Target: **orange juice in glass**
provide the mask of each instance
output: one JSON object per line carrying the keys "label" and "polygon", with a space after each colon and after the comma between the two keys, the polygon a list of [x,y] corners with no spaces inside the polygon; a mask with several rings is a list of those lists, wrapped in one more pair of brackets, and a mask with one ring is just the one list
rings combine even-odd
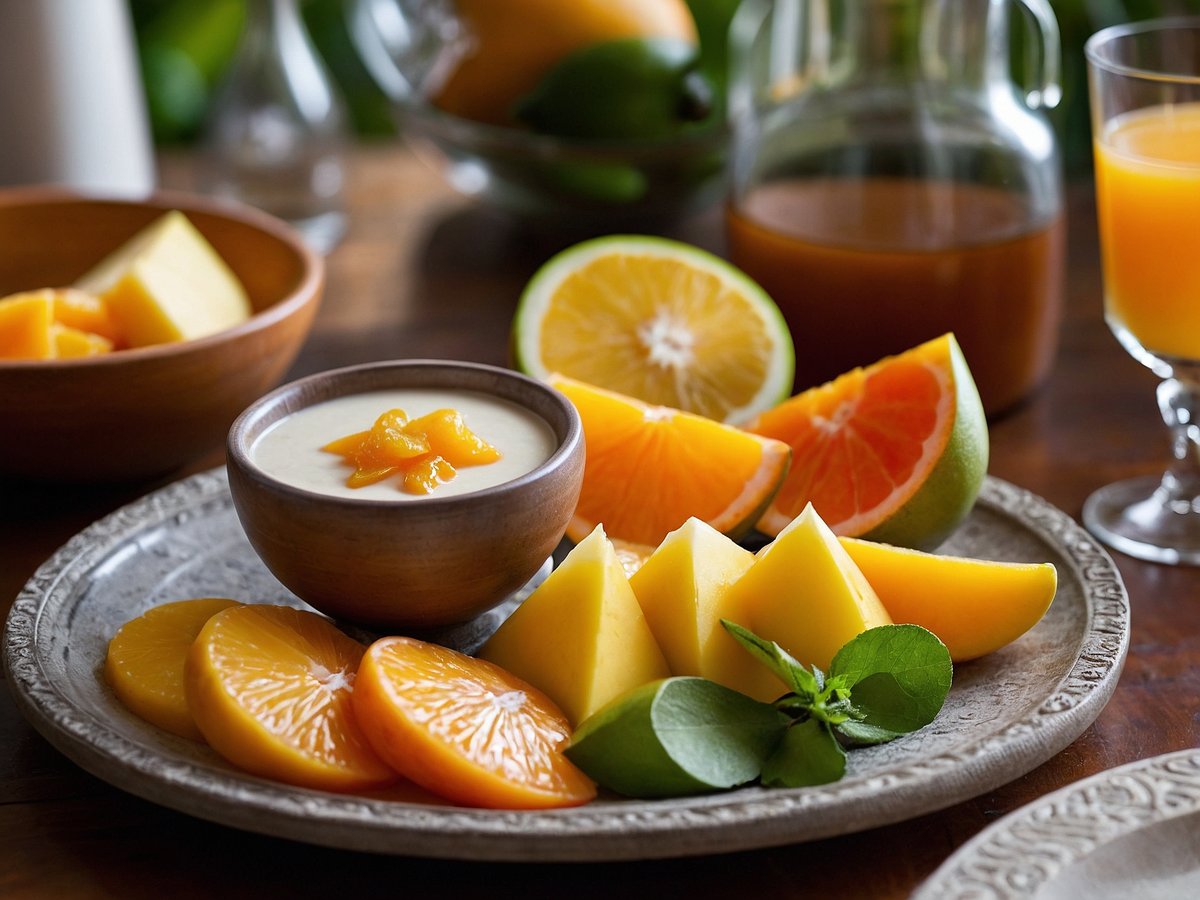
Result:
{"label": "orange juice in glass", "polygon": [[1200,409],[1200,18],[1148,21],[1106,29],[1093,36],[1086,45],[1095,146],[1095,179],[1103,271],[1106,320],[1123,348],[1162,378],[1157,401],[1172,435],[1174,460],[1164,475],[1131,479],[1101,488],[1084,503],[1083,523],[1103,541],[1129,555],[1169,564],[1200,564],[1200,430],[1195,426]]}
{"label": "orange juice in glass", "polygon": [[1106,311],[1114,329],[1125,329],[1147,353],[1179,359],[1200,361],[1200,102],[1141,109],[1112,120],[1097,140],[1095,149],[1097,198],[1103,252]]}

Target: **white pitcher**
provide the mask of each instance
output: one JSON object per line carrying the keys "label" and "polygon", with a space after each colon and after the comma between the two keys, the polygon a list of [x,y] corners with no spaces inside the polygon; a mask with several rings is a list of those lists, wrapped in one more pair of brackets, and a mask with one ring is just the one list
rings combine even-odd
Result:
{"label": "white pitcher", "polygon": [[96,193],[138,195],[152,190],[156,182],[153,149],[128,8],[122,0],[0,0],[0,185],[59,184]]}

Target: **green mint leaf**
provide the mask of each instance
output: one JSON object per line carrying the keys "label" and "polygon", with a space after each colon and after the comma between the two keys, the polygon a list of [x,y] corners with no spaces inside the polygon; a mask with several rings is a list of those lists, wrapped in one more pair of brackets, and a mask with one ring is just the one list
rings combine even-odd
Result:
{"label": "green mint leaf", "polygon": [[619,793],[634,797],[681,796],[732,787],[758,778],[765,761],[783,736],[789,721],[769,704],[765,704],[718,684],[699,677],[675,677],[644,685],[614,700],[580,725],[564,753],[596,782]]}
{"label": "green mint leaf", "polygon": [[944,644],[932,633],[916,625],[888,625],[865,631],[846,644],[835,656],[831,666],[831,677],[843,679],[850,688],[854,705],[862,714],[861,722],[894,732],[906,733],[922,727],[932,721],[940,710],[951,687],[953,668],[949,653]]}
{"label": "green mint leaf", "polygon": [[789,727],[774,751],[764,763],[761,780],[764,785],[772,787],[800,787],[826,784],[839,780],[845,773],[845,753],[826,725],[814,718]]}
{"label": "green mint leaf", "polygon": [[721,624],[747,651],[761,663],[767,666],[790,690],[803,697],[815,697],[822,690],[823,674],[820,679],[802,665],[776,643],[764,640],[745,628],[726,619],[722,619]]}
{"label": "green mint leaf", "polygon": [[812,665],[811,670],[816,682],[818,690],[822,691],[826,690],[826,675],[821,669],[814,665]]}
{"label": "green mint leaf", "polygon": [[886,743],[902,735],[901,733],[877,726],[858,721],[845,721],[834,725],[836,733],[852,746],[865,746]]}

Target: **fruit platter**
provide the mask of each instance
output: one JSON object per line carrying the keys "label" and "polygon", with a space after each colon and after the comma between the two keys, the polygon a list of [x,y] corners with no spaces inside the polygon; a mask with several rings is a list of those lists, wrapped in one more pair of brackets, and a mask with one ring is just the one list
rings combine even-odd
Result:
{"label": "fruit platter", "polygon": [[[955,684],[939,722],[892,744],[851,752],[846,777],[830,786],[788,789],[754,787],[687,798],[638,800],[607,796],[581,807],[542,812],[466,809],[410,786],[348,795],[290,787],[236,770],[203,745],[152,726],[127,711],[98,677],[110,637],[129,616],[181,595],[213,591],[258,598],[263,603],[301,605],[266,571],[240,532],[223,473],[215,470],[173,485],[95,524],[45,564],[14,605],[7,639],[10,673],[26,714],[52,743],[80,765],[119,787],[172,807],[234,826],[329,845],[399,854],[473,859],[588,860],[690,855],[792,842],[856,831],[928,812],[994,788],[1043,762],[1079,735],[1103,707],[1116,683],[1128,638],[1127,607],[1117,574],[1099,547],[1064,515],[1011,484],[989,480],[974,513],[950,546],[960,553],[986,552],[1020,558],[1033,552],[1054,561],[1061,574],[1056,602],[1034,630],[1006,649],[956,669]],[[479,642],[478,632],[455,637],[466,646]]]}
{"label": "fruit platter", "polygon": [[[95,522],[52,556],[26,585],[9,613],[4,659],[20,710],[49,741],[89,771],[136,795],[224,824],[347,849],[479,860],[585,861],[683,856],[801,842],[898,822],[979,795],[1031,770],[1079,737],[1112,696],[1128,645],[1128,606],[1120,576],[1103,550],[1065,514],[1017,486],[988,476],[988,424],[966,359],[951,333],[793,394],[791,339],[769,296],[731,265],[684,242],[627,236],[586,241],[554,255],[529,282],[513,319],[514,371],[475,364],[406,360],[320,372],[259,397],[231,425],[224,467],[175,482]],[[170,287],[137,290],[143,306],[170,326],[179,316]],[[108,265],[136,272],[147,241],[135,235]]]}

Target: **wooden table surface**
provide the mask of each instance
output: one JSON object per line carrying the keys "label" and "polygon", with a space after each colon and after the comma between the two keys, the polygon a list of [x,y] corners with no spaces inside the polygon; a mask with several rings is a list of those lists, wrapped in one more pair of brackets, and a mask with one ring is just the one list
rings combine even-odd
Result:
{"label": "wooden table surface", "polygon": [[[54,750],[19,716],[7,689],[0,698],[0,897],[87,897],[416,896],[608,897],[614,894],[705,897],[762,896],[903,897],[978,830],[1032,799],[1093,773],[1141,758],[1200,744],[1200,570],[1152,565],[1114,554],[1132,599],[1132,648],[1115,696],[1091,729],[1049,762],[998,790],[916,820],[835,839],[702,859],[589,865],[497,865],[382,857],[308,846],[210,824],[126,795],[80,770]],[[508,330],[520,288],[555,247],[453,194],[435,175],[401,148],[389,144],[355,150],[350,187],[351,220],[347,236],[328,258],[328,287],[317,324],[292,376],[369,360],[404,357],[442,357],[506,364]],[[1090,183],[1069,188],[1069,274],[1059,356],[1052,378],[1030,402],[992,425],[992,473],[1041,495],[1077,519],[1087,494],[1112,479],[1160,471],[1169,448],[1153,397],[1155,380],[1120,349],[1101,320],[1100,279]],[[76,530],[164,482],[115,488],[61,489],[0,483],[0,611],[5,612],[32,571]],[[686,224],[676,235],[719,252],[724,248],[719,216],[712,212]],[[162,170],[167,185],[188,187],[188,161],[167,159]],[[218,452],[172,478],[222,462]]]}

